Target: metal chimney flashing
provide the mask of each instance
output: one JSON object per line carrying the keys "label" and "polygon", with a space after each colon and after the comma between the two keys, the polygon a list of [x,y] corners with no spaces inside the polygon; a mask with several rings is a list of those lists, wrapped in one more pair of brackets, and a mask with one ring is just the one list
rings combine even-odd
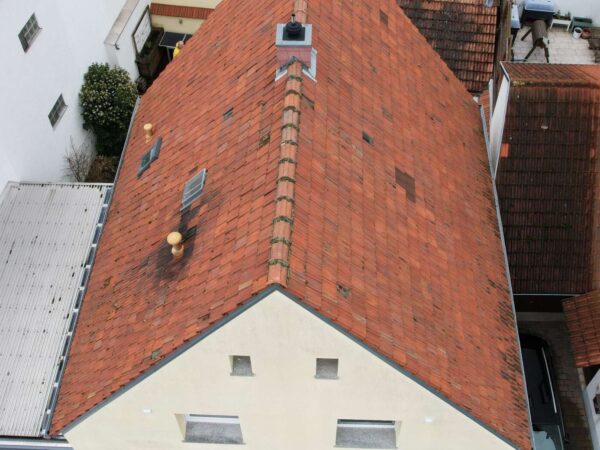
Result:
{"label": "metal chimney flashing", "polygon": [[303,25],[305,31],[303,40],[290,40],[284,39],[284,33],[286,24],[277,24],[276,39],[276,47],[312,47],[312,24],[307,24]]}

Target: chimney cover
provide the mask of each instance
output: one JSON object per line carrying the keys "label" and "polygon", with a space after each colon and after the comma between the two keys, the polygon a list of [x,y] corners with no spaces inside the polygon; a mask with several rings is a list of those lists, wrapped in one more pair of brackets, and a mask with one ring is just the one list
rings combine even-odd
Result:
{"label": "chimney cover", "polygon": [[291,19],[285,26],[283,32],[283,41],[305,41],[305,28],[301,23],[296,21],[296,15],[292,13]]}
{"label": "chimney cover", "polygon": [[303,30],[302,24],[296,21],[296,15],[292,13],[291,20],[285,25],[285,32],[284,39],[289,40],[303,40],[302,34]]}

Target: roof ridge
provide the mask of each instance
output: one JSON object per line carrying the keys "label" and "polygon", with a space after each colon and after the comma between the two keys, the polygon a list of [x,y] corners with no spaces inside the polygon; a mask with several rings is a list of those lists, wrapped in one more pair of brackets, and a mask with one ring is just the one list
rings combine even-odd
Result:
{"label": "roof ridge", "polygon": [[[295,205],[295,190],[297,158],[297,153],[300,129],[300,110],[302,90],[302,63],[296,60],[289,65],[286,80],[282,118],[281,137],[276,186],[275,215],[273,222],[273,228],[268,265],[267,285],[279,284],[285,287],[289,276],[290,258]],[[307,16],[307,0],[294,0],[293,12],[298,22],[305,23]]]}
{"label": "roof ridge", "polygon": [[285,88],[285,94],[281,134],[280,153],[278,162],[275,216],[273,220],[273,233],[270,245],[269,270],[267,284],[277,284],[286,285],[290,263],[289,259],[294,217],[294,213],[297,152],[300,128],[300,104],[302,84],[302,66],[300,62],[294,62],[288,69],[288,75]]}

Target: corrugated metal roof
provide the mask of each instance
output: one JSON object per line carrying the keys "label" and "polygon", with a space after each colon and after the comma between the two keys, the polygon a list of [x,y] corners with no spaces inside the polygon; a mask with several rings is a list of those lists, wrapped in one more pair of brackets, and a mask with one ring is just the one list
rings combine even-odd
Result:
{"label": "corrugated metal roof", "polygon": [[88,259],[93,241],[101,229],[98,225],[110,185],[90,184],[27,184],[9,183],[0,197],[0,436],[40,436],[46,412],[59,371],[68,336],[74,325],[74,311],[81,289],[89,271]]}

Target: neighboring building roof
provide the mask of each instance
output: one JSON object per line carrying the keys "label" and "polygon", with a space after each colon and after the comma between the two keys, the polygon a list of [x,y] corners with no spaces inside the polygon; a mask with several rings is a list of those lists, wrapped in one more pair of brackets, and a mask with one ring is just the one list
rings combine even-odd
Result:
{"label": "neighboring building roof", "polygon": [[185,18],[206,20],[215,9],[189,6],[183,6],[157,3],[152,2],[150,6],[150,12],[152,15],[156,15]]}
{"label": "neighboring building roof", "polygon": [[570,299],[563,302],[563,306],[567,321],[571,344],[575,358],[577,367],[587,367],[596,365],[600,365],[600,290],[596,290],[581,296]]}
{"label": "neighboring building roof", "polygon": [[74,326],[76,303],[84,295],[80,287],[85,284],[90,269],[86,265],[109,185],[67,184],[27,184],[9,183],[0,196],[0,368],[0,436],[36,437],[41,435],[46,415],[62,365],[69,330]]}
{"label": "neighboring building roof", "polygon": [[469,91],[476,93],[482,92],[493,75],[495,59],[498,6],[486,7],[483,0],[397,0],[398,5],[402,8],[415,25],[455,74],[465,85]]}
{"label": "neighboring building roof", "polygon": [[[302,73],[296,62],[285,77],[276,83],[275,24],[289,20],[293,1],[267,0],[239,1],[225,0],[143,97],[124,157],[114,198],[68,364],[52,428],[56,432],[122,388],[179,347],[234,311],[255,294],[276,283],[373,349],[395,362],[520,448],[529,448],[528,423],[516,334],[478,105],[392,0],[381,0],[376,8],[370,2],[348,2],[342,10],[327,0],[308,0],[309,23],[313,24],[313,47],[318,50],[317,83]],[[209,168],[205,192],[189,211],[179,211],[184,183],[203,168]],[[143,123],[152,122],[163,143],[159,158],[138,178],[141,157],[154,143],[144,141]],[[178,229],[189,235],[184,258],[175,261],[165,240],[168,233]]]}
{"label": "neighboring building roof", "polygon": [[503,141],[503,149],[498,168],[497,183],[514,293],[520,294],[581,294],[592,289],[592,257],[594,185],[598,170],[597,153],[600,142],[600,66],[577,66],[537,64],[505,64],[511,80],[510,95]]}

